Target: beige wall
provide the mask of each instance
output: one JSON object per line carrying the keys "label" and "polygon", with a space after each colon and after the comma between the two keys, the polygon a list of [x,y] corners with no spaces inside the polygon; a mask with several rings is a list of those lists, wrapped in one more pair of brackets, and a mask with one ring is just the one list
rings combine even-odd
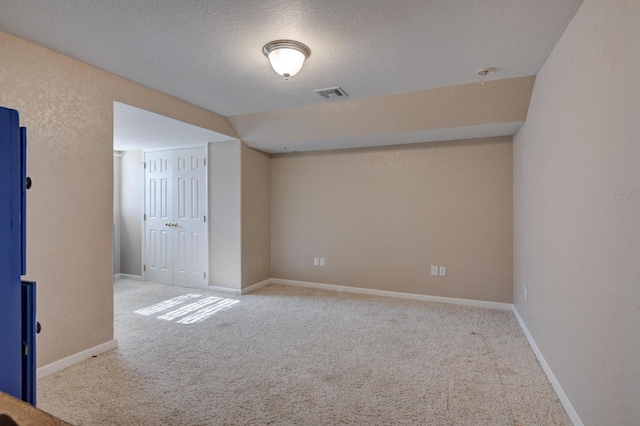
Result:
{"label": "beige wall", "polygon": [[142,198],[143,190],[143,171],[142,166],[143,158],[141,150],[125,151],[122,158],[121,175],[121,205],[120,226],[121,273],[136,276],[142,276],[142,223],[141,219],[143,214]]}
{"label": "beige wall", "polygon": [[268,155],[254,150],[242,144],[241,152],[242,196],[241,200],[242,210],[242,289],[271,278],[271,218],[270,201],[271,197],[270,186],[270,159]]}
{"label": "beige wall", "polygon": [[0,105],[20,110],[22,124],[28,127],[28,172],[34,183],[28,194],[27,231],[27,278],[38,282],[38,318],[43,328],[38,337],[38,366],[44,365],[113,339],[113,181],[113,100],[118,101],[235,137],[235,132],[223,117],[11,36],[0,32]]}
{"label": "beige wall", "polygon": [[209,231],[209,285],[224,287],[240,290],[242,285],[241,200],[241,149],[242,143],[238,141],[209,144],[208,156],[209,160],[208,178],[209,198],[209,214],[210,218]]}
{"label": "beige wall", "polygon": [[[544,356],[585,425],[638,425],[640,421],[640,248],[640,76],[640,3],[636,0],[597,1],[585,0],[547,61],[537,78],[526,123],[514,139],[514,278],[515,304]],[[523,293],[528,285],[528,301]]]}
{"label": "beige wall", "polygon": [[[512,145],[510,137],[489,139],[410,145],[399,147],[316,153],[277,155],[272,157],[272,274],[274,278],[297,280],[410,293],[511,303],[512,299]],[[447,277],[431,277],[430,264],[444,265],[448,268]],[[325,257],[326,267],[313,266],[313,257]]]}

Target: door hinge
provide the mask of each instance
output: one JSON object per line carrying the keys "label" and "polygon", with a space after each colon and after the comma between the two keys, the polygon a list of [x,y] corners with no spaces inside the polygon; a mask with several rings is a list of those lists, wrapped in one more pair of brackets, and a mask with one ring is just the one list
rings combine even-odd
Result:
{"label": "door hinge", "polygon": [[145,215],[144,213],[143,218],[146,222],[147,218],[146,213]]}
{"label": "door hinge", "polygon": [[206,167],[206,158],[204,158],[204,164]]}
{"label": "door hinge", "polygon": [[147,264],[143,265],[143,271],[146,271],[146,265]]}
{"label": "door hinge", "polygon": [[206,279],[206,272],[204,272],[204,279]]}
{"label": "door hinge", "polygon": [[143,164],[143,168],[146,169],[147,168],[147,164],[145,161]]}
{"label": "door hinge", "polygon": [[206,222],[206,215],[204,215],[204,222]]}

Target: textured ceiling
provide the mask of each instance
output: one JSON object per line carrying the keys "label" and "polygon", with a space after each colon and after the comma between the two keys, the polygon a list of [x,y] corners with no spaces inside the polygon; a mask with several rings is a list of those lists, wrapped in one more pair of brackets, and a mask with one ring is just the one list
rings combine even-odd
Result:
{"label": "textured ceiling", "polygon": [[[351,100],[478,82],[477,70],[489,66],[497,67],[497,71],[489,80],[536,75],[580,4],[581,0],[202,0],[179,1],[164,0],[0,0],[0,30],[43,46],[200,106],[224,116],[236,116],[326,103],[313,90],[340,85],[348,92]],[[307,44],[313,53],[299,74],[286,81],[272,70],[260,49],[267,42],[281,38],[291,38]],[[244,129],[236,129],[241,137]]]}

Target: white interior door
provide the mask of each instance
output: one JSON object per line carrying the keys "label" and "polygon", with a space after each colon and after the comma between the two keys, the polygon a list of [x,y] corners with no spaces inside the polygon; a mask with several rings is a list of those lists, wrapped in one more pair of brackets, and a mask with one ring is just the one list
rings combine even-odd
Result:
{"label": "white interior door", "polygon": [[146,255],[145,264],[145,276],[147,280],[165,284],[172,284],[173,265],[172,236],[172,228],[169,224],[173,216],[172,207],[172,171],[173,161],[172,152],[145,153],[145,211],[146,215],[145,226],[145,251]]}
{"label": "white interior door", "polygon": [[171,151],[145,153],[145,210],[146,214],[145,227],[145,255],[146,280],[166,284],[200,288],[207,288],[208,246],[208,235],[206,219],[207,207],[206,147]]}
{"label": "white interior door", "polygon": [[207,288],[206,272],[208,263],[207,254],[207,230],[206,219],[207,203],[206,192],[207,188],[205,159],[206,149],[201,148],[174,150],[174,171],[173,175],[174,189],[173,194],[174,220],[177,224],[174,230],[173,259],[173,281],[175,285],[202,288]]}

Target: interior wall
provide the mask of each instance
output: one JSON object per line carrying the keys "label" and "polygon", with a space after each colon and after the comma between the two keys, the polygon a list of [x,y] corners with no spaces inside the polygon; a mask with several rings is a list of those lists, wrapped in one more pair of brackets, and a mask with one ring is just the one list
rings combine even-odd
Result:
{"label": "interior wall", "polygon": [[114,176],[113,193],[113,224],[114,232],[113,230],[114,264],[114,274],[119,274],[121,265],[120,262],[121,258],[120,247],[120,231],[121,227],[120,220],[120,211],[121,207],[120,205],[121,173],[121,168],[122,158],[118,155],[114,155],[114,167],[113,172]]}
{"label": "interior wall", "polygon": [[113,156],[113,101],[118,101],[231,136],[237,136],[225,118],[153,90],[6,34],[0,32],[0,105],[19,110],[22,124],[28,128],[28,171],[34,183],[28,194],[27,229],[27,279],[38,282],[38,318],[43,330],[38,336],[38,365],[43,366],[113,339],[113,186],[114,179]]}
{"label": "interior wall", "polygon": [[242,186],[241,197],[242,227],[241,231],[242,239],[242,289],[271,278],[271,213],[270,202],[271,198],[270,167],[270,155],[251,149],[242,143],[241,148],[241,166]]}
{"label": "interior wall", "polygon": [[640,249],[640,86],[638,79],[640,64],[640,3],[635,0],[602,1],[585,0],[537,77],[526,122],[514,139],[514,281],[515,305],[544,356],[585,425],[637,425],[640,417]]}
{"label": "interior wall", "polygon": [[209,144],[208,149],[209,164],[208,168],[209,208],[209,285],[230,288],[240,290],[242,285],[241,200],[241,149],[242,143],[238,141],[225,142]]}
{"label": "interior wall", "polygon": [[[382,148],[279,155],[272,156],[271,170],[272,254],[272,272],[274,278],[297,280],[399,292],[511,303],[512,299],[512,143],[510,137],[443,142]],[[447,266],[447,276],[430,276],[430,265]],[[314,266],[314,257],[325,258],[325,266]]]}
{"label": "interior wall", "polygon": [[121,229],[120,234],[121,248],[121,273],[136,276],[142,276],[142,223],[143,207],[142,203],[143,185],[143,156],[141,150],[123,151],[121,171]]}

